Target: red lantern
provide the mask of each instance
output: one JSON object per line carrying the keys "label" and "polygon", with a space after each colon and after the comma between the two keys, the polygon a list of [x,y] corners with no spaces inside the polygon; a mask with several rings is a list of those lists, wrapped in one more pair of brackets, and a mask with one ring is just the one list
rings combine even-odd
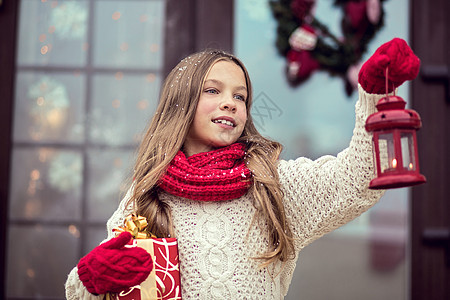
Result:
{"label": "red lantern", "polygon": [[[419,161],[418,157],[416,131],[421,127],[421,120],[419,115],[415,110],[405,109],[406,103],[400,96],[390,96],[386,95],[376,105],[378,111],[367,118],[365,127],[368,132],[373,132],[373,151],[376,168],[377,177],[370,182],[369,189],[384,189],[406,187],[420,184],[426,182],[426,178],[419,172]],[[387,80],[387,70],[386,72],[386,82]]]}

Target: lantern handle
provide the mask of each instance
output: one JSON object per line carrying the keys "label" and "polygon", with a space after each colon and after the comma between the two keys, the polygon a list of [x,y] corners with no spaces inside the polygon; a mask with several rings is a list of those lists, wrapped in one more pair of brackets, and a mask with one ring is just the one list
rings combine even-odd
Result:
{"label": "lantern handle", "polygon": [[[385,80],[386,94],[386,99],[389,99],[388,92],[388,71],[389,67],[387,65],[386,70]],[[395,96],[395,87],[393,83],[393,96]]]}

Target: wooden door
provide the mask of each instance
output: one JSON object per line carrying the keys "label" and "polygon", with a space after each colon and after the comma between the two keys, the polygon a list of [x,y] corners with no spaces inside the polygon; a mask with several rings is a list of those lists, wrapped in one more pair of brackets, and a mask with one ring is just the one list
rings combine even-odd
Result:
{"label": "wooden door", "polygon": [[422,118],[423,126],[418,135],[421,172],[427,177],[428,183],[412,189],[412,212],[411,291],[411,299],[428,299],[439,300],[450,299],[450,123],[450,91],[449,86],[450,76],[449,72],[450,64],[450,4],[448,0],[425,1],[413,0],[411,4],[411,37],[412,47],[421,60],[421,70],[418,79],[413,81],[411,97],[413,109],[417,110]]}

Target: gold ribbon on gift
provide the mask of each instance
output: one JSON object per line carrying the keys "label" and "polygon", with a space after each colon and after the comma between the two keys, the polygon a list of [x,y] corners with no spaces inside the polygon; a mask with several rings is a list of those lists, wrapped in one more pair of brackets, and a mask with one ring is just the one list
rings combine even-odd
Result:
{"label": "gold ribbon on gift", "polygon": [[145,217],[134,214],[131,214],[125,218],[124,225],[113,229],[113,232],[116,232],[116,236],[123,232],[130,232],[134,239],[139,239],[156,238],[156,236],[146,230],[148,223]]}
{"label": "gold ribbon on gift", "polygon": [[[154,251],[153,238],[157,238],[156,236],[146,230],[148,223],[145,217],[134,214],[131,214],[124,219],[124,226],[117,227],[113,229],[117,236],[123,232],[130,232],[134,239],[133,245],[142,248],[148,252],[153,259],[155,254]],[[148,277],[138,285],[125,290],[119,293],[107,293],[105,300],[129,299],[126,298],[129,293],[135,289],[139,290],[142,300],[158,300],[158,292],[156,280],[156,271],[154,266]]]}

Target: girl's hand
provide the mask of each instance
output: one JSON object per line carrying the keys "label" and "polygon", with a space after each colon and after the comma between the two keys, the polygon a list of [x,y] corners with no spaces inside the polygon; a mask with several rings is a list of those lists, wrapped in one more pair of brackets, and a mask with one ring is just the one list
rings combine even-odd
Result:
{"label": "girl's hand", "polygon": [[132,237],[129,232],[123,232],[118,237],[114,238],[107,242],[98,246],[79,261],[78,268],[78,274],[80,279],[89,292],[93,294],[104,294],[108,292],[119,292],[125,288],[134,286],[139,284],[147,278],[153,267],[153,262],[149,253],[143,249],[138,247],[128,248],[124,246],[129,242]]}
{"label": "girl's hand", "polygon": [[407,80],[413,80],[418,74],[420,66],[420,60],[413,52],[404,40],[395,37],[394,39],[380,46],[370,58],[365,63],[362,67],[359,73],[358,81],[366,92],[373,94],[382,94],[386,93],[386,69],[388,66],[388,92],[392,92],[395,88],[399,86]]}

